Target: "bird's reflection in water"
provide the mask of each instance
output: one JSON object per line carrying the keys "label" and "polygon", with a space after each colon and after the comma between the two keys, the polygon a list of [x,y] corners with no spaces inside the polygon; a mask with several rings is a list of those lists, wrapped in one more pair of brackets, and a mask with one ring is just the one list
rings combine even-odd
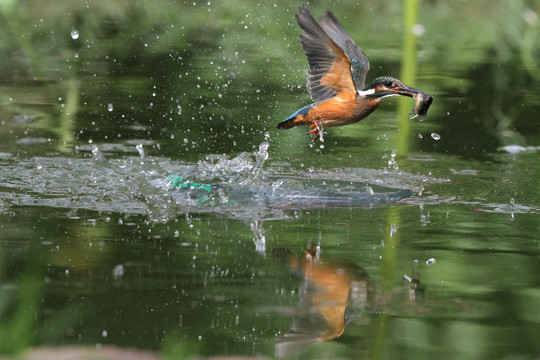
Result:
{"label": "bird's reflection in water", "polygon": [[326,341],[339,337],[344,331],[346,324],[358,318],[362,310],[372,308],[374,294],[367,275],[361,268],[335,262],[320,260],[320,248],[310,243],[302,256],[292,255],[288,250],[280,249],[274,249],[274,255],[286,262],[293,272],[299,273],[304,279],[299,290],[299,306],[290,328],[282,338],[278,339],[275,348],[275,357],[282,357],[295,355],[308,345]]}
{"label": "bird's reflection in water", "polygon": [[[418,305],[418,300],[423,298],[424,290],[420,282],[418,272],[415,268],[411,277],[404,275],[404,288],[395,289],[389,293],[385,294],[373,288],[368,275],[360,268],[352,264],[346,264],[320,258],[320,249],[310,242],[302,255],[294,255],[286,249],[273,249],[274,255],[285,263],[294,272],[302,276],[303,280],[299,290],[299,305],[289,329],[277,342],[275,346],[275,357],[281,357],[294,356],[308,345],[323,342],[337,338],[343,333],[347,324],[357,319],[362,311],[377,312],[385,311],[385,307],[400,308],[404,305]],[[396,306],[395,299],[400,304]]]}

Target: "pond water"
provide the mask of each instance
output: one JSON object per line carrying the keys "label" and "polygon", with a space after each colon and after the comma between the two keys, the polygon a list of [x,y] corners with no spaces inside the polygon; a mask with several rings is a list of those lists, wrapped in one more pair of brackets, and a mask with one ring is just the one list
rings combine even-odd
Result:
{"label": "pond water", "polygon": [[[0,351],[8,359],[17,354],[35,359],[67,353],[80,360],[89,354],[106,358],[172,359],[218,357],[253,358],[432,359],[530,359],[539,357],[540,309],[540,93],[535,90],[540,78],[537,2],[479,2],[462,13],[461,6],[430,3],[421,8],[415,87],[435,96],[425,121],[411,120],[409,135],[398,124],[415,103],[390,100],[358,124],[325,130],[324,143],[311,144],[306,128],[277,131],[274,125],[310,101],[304,86],[307,63],[300,47],[294,15],[301,4],[158,2],[154,5],[110,3],[0,3],[3,33],[11,35],[0,42],[0,317]],[[386,8],[371,0],[363,4],[328,3],[311,6],[317,16],[330,8],[371,58],[369,80],[380,75],[400,76],[402,4],[397,2]],[[397,18],[387,29],[376,19]],[[463,28],[451,20],[462,16]],[[502,16],[511,24],[499,25]]]}

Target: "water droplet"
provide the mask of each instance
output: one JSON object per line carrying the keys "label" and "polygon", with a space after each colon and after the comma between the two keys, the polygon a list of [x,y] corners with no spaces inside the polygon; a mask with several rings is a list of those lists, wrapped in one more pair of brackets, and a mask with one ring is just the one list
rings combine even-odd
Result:
{"label": "water droplet", "polygon": [[390,237],[394,237],[396,234],[398,230],[398,225],[396,224],[391,224],[390,231]]}
{"label": "water droplet", "polygon": [[414,107],[408,114],[408,118],[412,120],[413,119],[419,116],[416,113]]}
{"label": "water droplet", "polygon": [[425,33],[425,27],[423,25],[419,24],[415,24],[412,28],[412,33],[417,36],[421,36],[422,35]]}
{"label": "water droplet", "polygon": [[71,31],[71,38],[75,40],[79,38],[79,34],[78,30],[74,29],[72,30]]}
{"label": "water droplet", "polygon": [[440,140],[441,136],[438,134],[434,132],[432,132],[431,135],[432,138],[437,141]]}
{"label": "water droplet", "polygon": [[113,276],[116,280],[124,275],[124,269],[123,265],[119,264],[120,265],[116,265],[113,270]]}
{"label": "water droplet", "polygon": [[143,159],[145,155],[144,152],[143,146],[142,144],[138,144],[137,146],[136,144],[136,148],[139,153],[139,154],[141,158],[142,159]]}
{"label": "water droplet", "polygon": [[92,159],[95,161],[104,161],[106,160],[104,155],[103,155],[98,147],[94,145],[92,149]]}
{"label": "water droplet", "polygon": [[538,14],[532,10],[531,9],[527,9],[523,14],[523,17],[526,22],[530,25],[535,25],[538,20]]}
{"label": "water droplet", "polygon": [[391,152],[390,158],[388,161],[388,166],[386,170],[399,170],[399,166],[395,158],[397,154],[397,149],[393,149]]}
{"label": "water droplet", "polygon": [[113,111],[113,104],[111,103],[109,103],[107,107],[108,111],[111,112]]}
{"label": "water droplet", "polygon": [[435,263],[437,261],[433,258],[431,258],[427,260],[426,263],[427,265],[431,265]]}

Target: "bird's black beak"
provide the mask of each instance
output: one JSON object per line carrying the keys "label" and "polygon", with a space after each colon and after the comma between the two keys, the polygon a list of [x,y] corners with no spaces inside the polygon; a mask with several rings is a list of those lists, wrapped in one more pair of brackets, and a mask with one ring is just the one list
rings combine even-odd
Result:
{"label": "bird's black beak", "polygon": [[427,112],[433,100],[432,96],[417,89],[402,84],[402,85],[390,89],[388,90],[398,95],[412,97],[415,101],[415,106],[409,115],[411,119],[412,118],[419,116],[419,119],[423,119]]}
{"label": "bird's black beak", "polygon": [[403,85],[389,89],[389,91],[393,92],[398,95],[411,97],[416,98],[419,94],[423,94],[421,91],[411,87],[409,87],[403,84]]}

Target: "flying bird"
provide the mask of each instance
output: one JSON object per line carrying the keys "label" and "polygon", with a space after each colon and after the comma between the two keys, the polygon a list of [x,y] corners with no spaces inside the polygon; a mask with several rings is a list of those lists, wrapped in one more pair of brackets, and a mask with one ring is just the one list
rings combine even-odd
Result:
{"label": "flying bird", "polygon": [[331,12],[327,11],[317,24],[306,5],[300,8],[296,17],[299,25],[305,32],[300,37],[303,49],[308,59],[310,67],[307,82],[307,89],[316,102],[301,108],[275,127],[279,129],[287,129],[302,125],[310,125],[309,134],[314,136],[312,143],[318,139],[323,140],[323,127],[341,126],[350,124],[360,121],[375,111],[383,99],[396,95],[412,97],[417,101],[412,115],[425,115],[432,101],[432,96],[405,85],[398,79],[386,76],[376,77],[366,88],[365,79],[370,67],[368,58],[362,49],[356,45],[349,35]]}

